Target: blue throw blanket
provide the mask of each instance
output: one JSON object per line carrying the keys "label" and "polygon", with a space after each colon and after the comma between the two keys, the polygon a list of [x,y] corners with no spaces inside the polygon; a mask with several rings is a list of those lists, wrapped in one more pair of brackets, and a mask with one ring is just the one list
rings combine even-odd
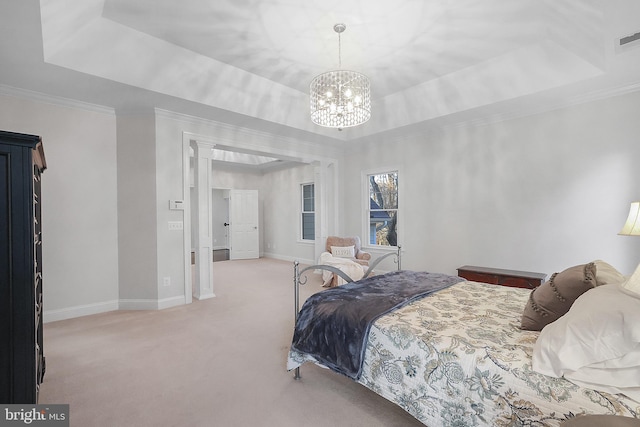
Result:
{"label": "blue throw blanket", "polygon": [[397,271],[372,277],[320,292],[309,297],[300,311],[293,338],[292,348],[298,352],[311,355],[322,364],[353,379],[360,378],[366,342],[371,324],[382,315],[399,308],[416,299],[420,298],[464,280],[460,277],[434,273],[407,271]]}

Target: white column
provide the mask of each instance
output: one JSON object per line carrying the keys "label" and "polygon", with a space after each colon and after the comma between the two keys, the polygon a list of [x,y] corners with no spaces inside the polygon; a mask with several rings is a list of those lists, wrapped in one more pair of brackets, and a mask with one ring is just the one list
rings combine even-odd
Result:
{"label": "white column", "polygon": [[196,212],[196,222],[192,225],[195,229],[195,266],[194,297],[199,300],[215,297],[213,290],[213,276],[212,272],[213,252],[212,213],[212,149],[216,145],[208,142],[196,141],[194,145],[194,175],[195,199],[192,204]]}

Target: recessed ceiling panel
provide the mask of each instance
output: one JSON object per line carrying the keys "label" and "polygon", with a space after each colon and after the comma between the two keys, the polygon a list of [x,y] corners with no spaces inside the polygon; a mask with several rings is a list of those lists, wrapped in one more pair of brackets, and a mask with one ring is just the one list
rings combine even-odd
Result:
{"label": "recessed ceiling panel", "polygon": [[[563,88],[611,74],[612,33],[624,30],[614,28],[622,17],[609,11],[600,0],[402,0],[391,2],[384,0],[183,0],[67,0],[65,8],[75,11],[67,14],[58,0],[40,0],[44,63],[137,88],[162,96],[233,114],[260,127],[292,129],[334,139],[358,139],[445,116],[451,116],[508,101]],[[340,66],[368,75],[372,89],[372,117],[366,124],[340,133],[315,126],[310,120],[308,86],[316,75]],[[339,45],[333,26],[337,23],[347,24]],[[627,0],[616,0],[616,4],[632,4]],[[618,54],[614,60],[621,63],[623,56]],[[626,54],[625,61],[631,63],[633,58]]]}
{"label": "recessed ceiling panel", "polygon": [[415,0],[384,1],[380,0],[302,1],[269,0],[253,1],[225,0],[136,0],[106,0],[103,16],[114,21],[187,49],[304,92],[315,75],[338,67],[339,47],[337,35],[332,26],[340,21],[348,27],[341,37],[341,66],[370,75],[374,88],[373,97],[379,98],[504,54],[540,40],[546,33],[545,13],[547,3],[534,0],[505,1],[501,0],[458,0],[454,2]]}

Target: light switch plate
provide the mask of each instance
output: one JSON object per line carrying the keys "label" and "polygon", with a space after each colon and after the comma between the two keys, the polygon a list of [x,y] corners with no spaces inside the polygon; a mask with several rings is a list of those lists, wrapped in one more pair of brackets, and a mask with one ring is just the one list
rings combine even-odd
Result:
{"label": "light switch plate", "polygon": [[184,210],[184,201],[182,200],[170,200],[169,203],[169,209],[172,210]]}

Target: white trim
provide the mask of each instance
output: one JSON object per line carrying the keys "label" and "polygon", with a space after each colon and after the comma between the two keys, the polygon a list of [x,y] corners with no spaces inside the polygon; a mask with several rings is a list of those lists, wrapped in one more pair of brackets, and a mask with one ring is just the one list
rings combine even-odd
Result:
{"label": "white trim", "polygon": [[158,300],[146,299],[120,299],[119,302],[119,310],[157,310],[158,304]]}
{"label": "white trim", "polygon": [[[430,129],[438,126],[444,129],[455,129],[499,124],[508,121],[564,109],[610,98],[629,94],[640,91],[640,83],[635,82],[629,84],[579,93],[569,97],[564,97],[560,100],[547,100],[543,106],[536,102],[511,108],[504,112],[496,113],[486,113],[470,118],[463,116],[469,111],[462,111],[449,116],[441,116],[408,126],[406,132],[382,132],[364,135],[348,140],[349,144],[345,145],[346,153],[351,154],[359,152],[362,148],[362,144],[382,141],[389,146],[405,142],[411,139],[423,139],[428,130],[421,125],[427,124]],[[462,114],[463,118],[456,118],[458,114]],[[508,103],[514,99],[503,101]],[[413,130],[408,129],[413,126]]]}
{"label": "white trim", "polygon": [[361,226],[362,240],[361,245],[363,249],[369,249],[385,251],[394,251],[397,246],[370,245],[369,227],[370,223],[368,214],[370,209],[369,192],[369,185],[368,176],[387,173],[395,171],[398,175],[398,208],[396,210],[398,216],[398,220],[397,224],[398,230],[397,238],[398,244],[402,245],[404,234],[402,224],[403,213],[402,208],[403,179],[400,178],[403,174],[401,166],[397,165],[398,166],[380,167],[361,171],[361,192],[362,190],[361,203],[362,210],[361,219],[362,223]]}
{"label": "white trim", "polygon": [[361,249],[372,254],[376,254],[383,255],[391,252],[393,253],[397,252],[397,246],[370,245],[366,245],[362,244]]}
{"label": "white trim", "polygon": [[588,92],[580,93],[556,103],[548,104],[543,106],[535,104],[529,106],[508,110],[508,111],[476,118],[463,120],[452,123],[451,126],[455,128],[462,128],[470,126],[478,126],[493,125],[516,119],[552,112],[614,97],[625,95],[636,92],[640,90],[640,83],[633,83],[633,84],[617,87],[592,90]]}
{"label": "white trim", "polygon": [[298,239],[296,242],[296,243],[304,245],[315,246],[315,240],[306,240]]}
{"label": "white trim", "polygon": [[192,275],[191,254],[192,250],[191,243],[191,223],[190,168],[191,134],[184,132],[182,134],[182,162],[183,172],[182,176],[183,182],[183,199],[184,203],[183,210],[183,260],[184,270],[183,274],[184,284],[184,300],[185,304],[191,304],[193,291],[192,286]]}
{"label": "white trim", "polygon": [[215,297],[212,261],[213,236],[212,231],[212,202],[213,174],[211,162],[213,148],[217,145],[213,142],[200,139],[190,141],[194,151],[194,183],[195,195],[194,206],[189,205],[189,215],[195,214],[195,223],[190,224],[196,231],[195,236],[197,240],[189,245],[194,247],[196,256],[194,289],[192,290],[194,298],[200,300]]}
{"label": "white trim", "polygon": [[315,260],[303,259],[296,257],[285,256],[267,252],[264,252],[263,254],[265,258],[277,259],[278,260],[293,262],[297,261],[301,264],[308,265],[315,265],[316,261]]}
{"label": "white trim", "polygon": [[43,314],[43,322],[46,323],[68,319],[107,312],[119,310],[119,304],[118,300],[104,302],[84,305],[82,305],[56,310],[45,310]]}
{"label": "white trim", "polygon": [[30,100],[54,105],[58,106],[69,107],[83,110],[112,115],[115,115],[115,109],[110,107],[85,102],[73,99],[50,95],[43,93],[25,89],[9,86],[5,84],[0,84],[0,95],[11,96]]}
{"label": "white trim", "polygon": [[202,293],[199,295],[195,296],[196,299],[200,301],[201,300],[209,299],[214,298],[216,297],[215,293],[212,292],[214,291],[209,291],[211,292]]}
{"label": "white trim", "polygon": [[43,314],[43,323],[46,323],[109,312],[123,310],[153,310],[151,311],[161,310],[181,305],[185,305],[185,299],[183,295],[156,300],[152,299],[123,299],[91,304],[83,305],[56,310],[45,310]]}
{"label": "white trim", "polygon": [[185,304],[185,299],[183,295],[179,296],[161,299],[123,299],[119,300],[119,310],[160,310],[176,306]]}
{"label": "white trim", "polygon": [[[323,141],[323,153],[317,153],[318,143],[297,138],[261,131],[240,126],[197,117],[171,111],[155,108],[155,112],[158,117],[182,121],[197,125],[215,126],[215,144],[223,146],[229,146],[246,150],[253,150],[261,152],[273,153],[274,156],[284,156],[292,160],[308,163],[316,159],[334,159],[341,156],[344,148],[344,141]],[[298,153],[292,154],[290,149],[277,148],[263,142],[265,141],[277,141],[295,148]],[[201,134],[189,133],[193,140],[203,141],[211,138],[202,137]],[[299,153],[299,148],[304,148],[304,154]]]}
{"label": "white trim", "polygon": [[157,309],[160,310],[182,305],[186,305],[184,296],[174,296],[176,297],[171,297],[158,300],[157,305]]}
{"label": "white trim", "polygon": [[[298,216],[298,242],[303,243],[310,243],[315,244],[316,236],[316,232],[315,228],[317,228],[315,225],[317,220],[316,209],[316,187],[315,182],[304,182],[299,184],[299,192],[300,200]],[[314,239],[304,239],[303,220],[303,213],[312,213],[314,216]],[[304,211],[304,186],[313,186],[313,202],[314,206],[313,211]]]}

